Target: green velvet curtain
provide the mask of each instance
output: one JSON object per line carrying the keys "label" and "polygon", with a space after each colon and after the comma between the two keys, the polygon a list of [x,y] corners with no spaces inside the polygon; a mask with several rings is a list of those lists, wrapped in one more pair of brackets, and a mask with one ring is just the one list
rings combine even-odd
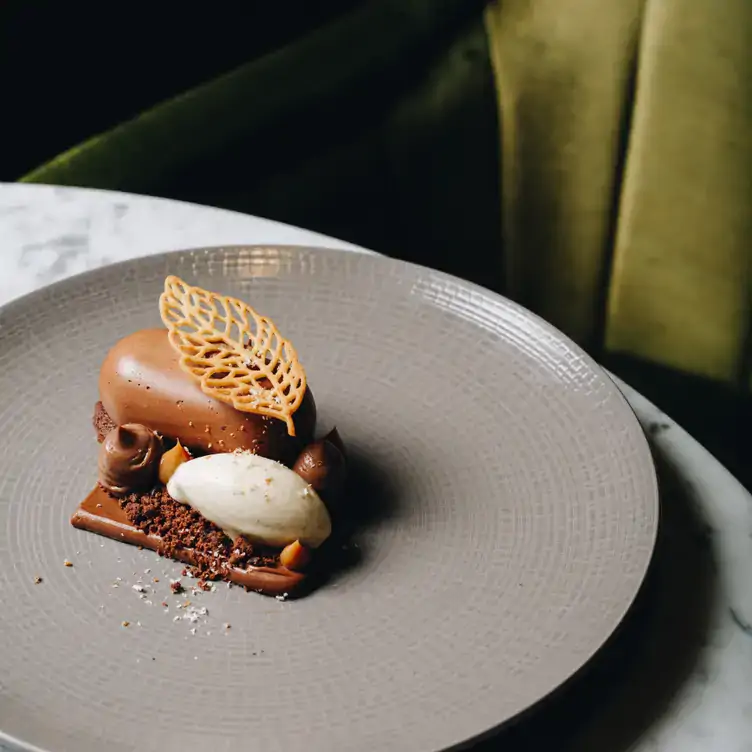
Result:
{"label": "green velvet curtain", "polygon": [[372,0],[327,6],[290,4],[289,11],[238,32],[230,16],[222,28],[235,29],[230,48],[190,69],[192,80],[176,69],[172,92],[166,79],[159,99],[141,102],[142,112],[88,138],[52,160],[18,175],[22,181],[109,188],[192,200],[276,218],[345,238],[386,253],[441,268],[504,292],[525,303],[602,357],[621,353],[733,387],[749,388],[749,252],[752,218],[752,46],[752,2],[744,0],[518,0]]}

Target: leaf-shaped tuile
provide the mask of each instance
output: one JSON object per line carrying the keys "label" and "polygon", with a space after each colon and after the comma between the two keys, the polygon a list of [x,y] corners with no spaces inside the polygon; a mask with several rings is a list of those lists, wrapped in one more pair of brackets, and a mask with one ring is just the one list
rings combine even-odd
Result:
{"label": "leaf-shaped tuile", "polygon": [[180,354],[180,367],[199,380],[202,391],[209,396],[229,404],[240,411],[269,416],[285,421],[290,435],[295,436],[293,416],[301,403],[307,387],[305,372],[291,343],[283,338],[272,321],[260,315],[244,302],[228,296],[223,296],[189,285],[176,276],[168,276],[159,303],[162,320],[167,328],[170,345]]}

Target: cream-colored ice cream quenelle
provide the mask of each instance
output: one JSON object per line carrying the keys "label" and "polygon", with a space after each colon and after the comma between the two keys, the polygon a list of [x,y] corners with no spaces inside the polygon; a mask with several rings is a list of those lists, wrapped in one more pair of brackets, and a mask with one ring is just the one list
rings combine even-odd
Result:
{"label": "cream-colored ice cream quenelle", "polygon": [[328,511],[317,493],[299,475],[278,462],[247,452],[238,452],[208,455],[188,461],[178,467],[167,484],[167,491],[173,499],[190,506],[206,518],[223,529],[231,539],[242,533],[251,541],[274,547],[283,547],[297,540],[311,548],[319,547],[331,534],[331,521]]}

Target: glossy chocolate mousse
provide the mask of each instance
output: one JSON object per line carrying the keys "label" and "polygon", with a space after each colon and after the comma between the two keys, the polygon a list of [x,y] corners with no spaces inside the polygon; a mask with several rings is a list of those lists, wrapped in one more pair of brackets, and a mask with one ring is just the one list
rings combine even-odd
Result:
{"label": "glossy chocolate mousse", "polygon": [[205,394],[195,378],[181,369],[178,354],[169,343],[167,331],[163,329],[139,330],[120,340],[109,352],[102,365],[99,380],[100,399],[107,413],[115,424],[140,423],[165,436],[176,439],[195,453],[217,453],[243,449],[284,462],[292,462],[302,447],[312,439],[317,411],[309,388],[294,416],[296,437],[289,436],[286,424],[278,419],[240,411]]}
{"label": "glossy chocolate mousse", "polygon": [[126,424],[114,428],[105,438],[100,448],[98,461],[99,483],[107,491],[115,496],[121,497],[133,492],[150,489],[156,482],[160,459],[162,455],[162,447],[160,439],[148,428],[139,424]]}
{"label": "glossy chocolate mousse", "polygon": [[337,446],[326,438],[314,442],[305,447],[294,464],[293,470],[307,482],[316,492],[326,496],[337,495],[345,479],[346,465],[343,454]]}

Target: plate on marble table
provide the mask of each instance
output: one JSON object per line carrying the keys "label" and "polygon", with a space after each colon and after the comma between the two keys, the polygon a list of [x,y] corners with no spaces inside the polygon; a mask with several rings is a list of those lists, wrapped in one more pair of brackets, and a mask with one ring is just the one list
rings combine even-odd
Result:
{"label": "plate on marble table", "polygon": [[[658,521],[657,485],[648,444],[628,404],[608,376],[581,350],[546,323],[510,301],[447,275],[382,257],[300,248],[232,247],[176,252],[99,269],[46,288],[0,308],[0,428],[5,438],[0,461],[0,737],[25,749],[123,752],[129,750],[237,749],[240,742],[263,750],[441,750],[469,741],[509,721],[559,687],[597,652],[624,617],[643,580],[653,549]],[[356,478],[347,501],[362,515],[348,563],[305,599],[280,601],[224,586],[195,597],[208,611],[198,624],[174,619],[165,584],[183,568],[154,554],[76,530],[68,519],[95,482],[97,447],[91,425],[100,361],[117,339],[139,328],[160,325],[157,301],[168,273],[210,290],[241,297],[272,318],[296,344],[324,422],[335,423],[351,449]],[[143,576],[157,577],[153,599],[131,588]]]}

